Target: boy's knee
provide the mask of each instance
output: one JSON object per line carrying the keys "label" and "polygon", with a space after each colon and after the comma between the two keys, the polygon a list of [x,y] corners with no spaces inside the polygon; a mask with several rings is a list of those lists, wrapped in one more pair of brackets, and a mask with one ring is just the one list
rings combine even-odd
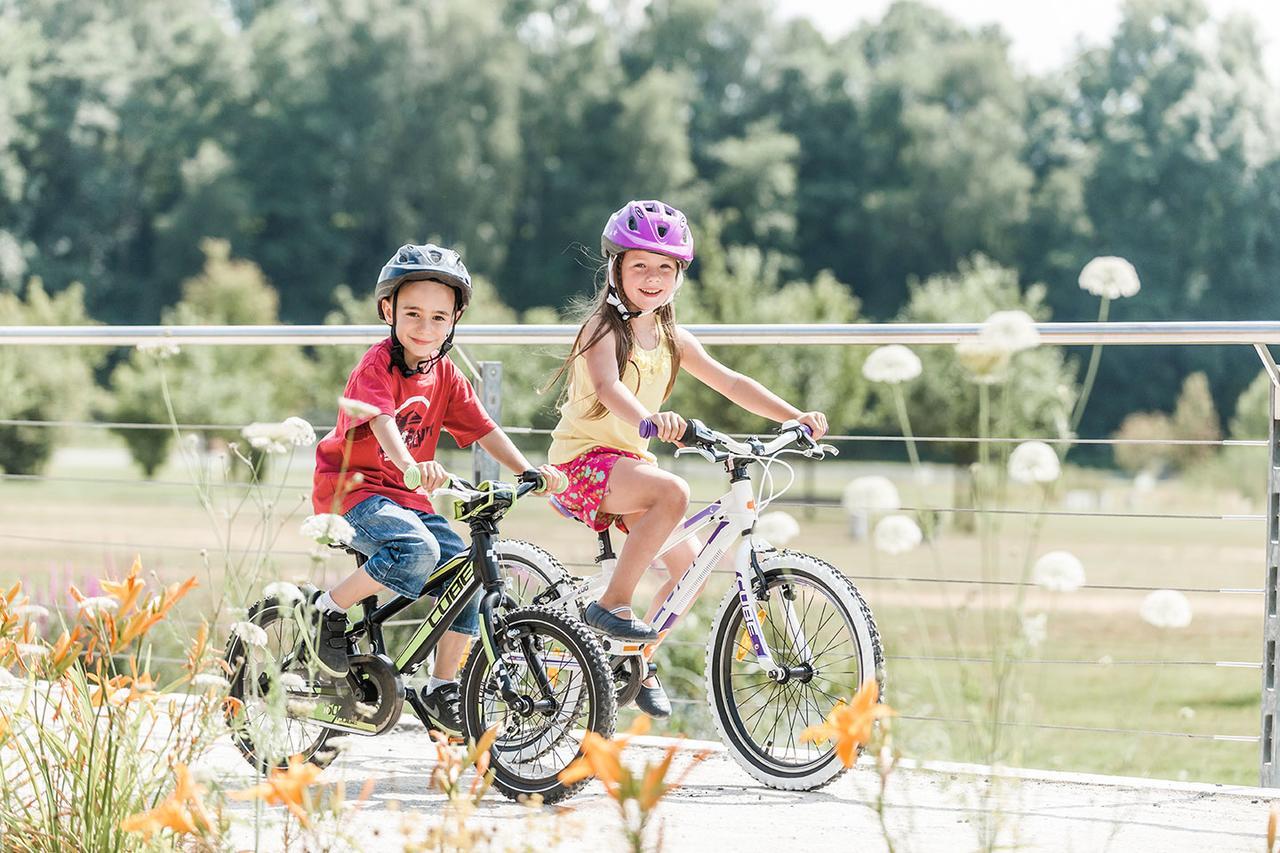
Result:
{"label": "boy's knee", "polygon": [[407,537],[396,542],[397,560],[405,569],[417,574],[422,575],[424,579],[434,571],[440,561],[440,548],[435,538],[429,535],[422,537]]}

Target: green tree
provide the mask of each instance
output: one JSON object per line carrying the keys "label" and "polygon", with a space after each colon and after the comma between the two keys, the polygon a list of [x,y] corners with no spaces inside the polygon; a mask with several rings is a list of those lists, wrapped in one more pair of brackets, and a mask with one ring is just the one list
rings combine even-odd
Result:
{"label": "green tree", "polygon": [[1255,440],[1268,437],[1273,419],[1270,400],[1271,381],[1269,374],[1263,369],[1241,394],[1236,402],[1229,426],[1230,438],[1238,440]]}
{"label": "green tree", "polygon": [[[102,348],[17,346],[0,347],[0,385],[5,391],[0,397],[0,420],[74,421],[85,420],[99,392],[93,380],[93,371],[106,358]],[[50,298],[39,279],[34,278],[28,282],[25,301],[16,294],[0,292],[0,326],[93,324],[84,307],[84,288],[77,283]],[[49,426],[16,424],[0,426],[0,470],[13,474],[33,474],[44,470],[64,430]]]}
{"label": "green tree", "polygon": [[[256,421],[280,420],[301,410],[312,397],[313,370],[297,346],[210,346],[191,345],[158,366],[153,355],[139,351],[115,368],[111,377],[112,397],[106,408],[113,420],[162,424],[171,422],[165,391],[178,424],[223,424],[232,428],[208,431],[206,435],[229,441],[239,440],[239,426]],[[164,312],[163,325],[204,325],[269,324],[278,322],[278,298],[258,267],[250,262],[231,258],[227,242],[211,240],[202,245],[207,258],[202,272],[183,283],[181,302]],[[151,477],[168,456],[172,435],[170,431],[122,429],[118,432],[145,473]]]}

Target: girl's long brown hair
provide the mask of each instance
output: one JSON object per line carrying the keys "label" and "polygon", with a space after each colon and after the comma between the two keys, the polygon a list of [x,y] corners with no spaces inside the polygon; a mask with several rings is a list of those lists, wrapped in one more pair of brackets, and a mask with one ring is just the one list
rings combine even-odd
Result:
{"label": "girl's long brown hair", "polygon": [[[567,375],[574,361],[595,345],[610,332],[614,333],[615,353],[621,380],[628,365],[632,363],[632,351],[635,345],[635,338],[629,322],[623,319],[614,306],[607,302],[608,288],[606,284],[601,286],[595,299],[585,302],[581,326],[568,356],[552,378],[541,390],[545,392]],[[663,397],[664,402],[670,395],[681,363],[679,347],[677,343],[673,304],[669,303],[654,311],[663,341],[671,362],[671,372]],[[621,288],[621,254],[605,262],[613,265],[613,279],[617,284],[617,290],[625,304],[631,307]],[[600,419],[608,413],[608,408],[597,398],[586,414],[587,419]],[[600,320],[589,340],[584,340],[587,328],[593,319]],[[568,382],[557,401],[561,408],[568,401]],[[601,270],[607,270],[603,264]]]}

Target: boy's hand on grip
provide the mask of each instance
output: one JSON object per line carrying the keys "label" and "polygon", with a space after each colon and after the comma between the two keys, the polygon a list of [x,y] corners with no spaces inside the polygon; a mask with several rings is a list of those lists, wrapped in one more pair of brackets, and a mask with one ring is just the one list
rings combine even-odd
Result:
{"label": "boy's hand on grip", "polygon": [[407,468],[404,473],[404,481],[407,488],[416,491],[420,489],[430,492],[443,486],[450,480],[450,475],[438,461],[429,461],[417,462]]}
{"label": "boy's hand on grip", "polygon": [[549,464],[545,464],[538,467],[537,471],[540,477],[540,487],[533,492],[538,495],[549,494],[559,494],[568,488],[569,482],[567,476],[555,466]]}

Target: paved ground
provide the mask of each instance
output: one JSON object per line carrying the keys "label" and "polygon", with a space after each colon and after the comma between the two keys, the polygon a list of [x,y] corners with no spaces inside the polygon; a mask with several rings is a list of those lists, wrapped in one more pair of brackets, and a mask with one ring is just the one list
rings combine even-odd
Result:
{"label": "paved ground", "polygon": [[[1273,792],[1260,789],[1030,771],[1009,771],[994,780],[980,768],[964,765],[901,766],[889,783],[887,823],[896,851],[961,851],[981,849],[983,834],[996,824],[1003,848],[1036,851],[1261,851]],[[660,807],[666,851],[732,850],[737,853],[840,850],[873,853],[887,849],[874,807],[878,778],[872,766],[860,766],[823,790],[806,793],[775,791],[753,782],[717,744],[701,742],[694,745],[715,750]],[[333,849],[401,850],[438,821],[443,799],[427,788],[435,752],[422,728],[405,726],[379,739],[354,738],[345,754],[326,772],[326,779],[344,779],[351,795],[371,778],[374,789],[362,808],[342,824],[347,837]],[[616,808],[595,783],[561,807],[532,810],[491,792],[469,824],[491,831],[491,850],[621,850]],[[218,748],[208,769],[236,788],[253,782],[248,767],[228,743]],[[627,751],[641,761],[656,756],[668,742],[660,738],[638,738]],[[235,815],[237,843],[249,848],[255,845],[250,811],[243,806]],[[281,850],[279,830],[259,831],[258,849]]]}

